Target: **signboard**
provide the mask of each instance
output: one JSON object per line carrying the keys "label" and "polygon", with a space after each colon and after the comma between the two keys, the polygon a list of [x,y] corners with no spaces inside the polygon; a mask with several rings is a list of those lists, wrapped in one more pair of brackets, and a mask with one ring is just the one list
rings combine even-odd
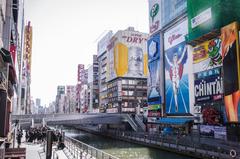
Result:
{"label": "signboard", "polygon": [[197,73],[195,78],[194,85],[195,103],[199,103],[200,104],[208,102],[213,102],[219,100],[221,100],[223,95],[223,80],[220,73],[220,69],[218,68],[216,69],[214,69],[207,71],[199,73]]}
{"label": "signboard", "polygon": [[197,46],[193,48],[193,69],[194,73],[204,71],[218,67],[222,66],[221,47],[221,40],[220,38],[216,38],[211,40],[201,43],[203,44],[197,45]]}
{"label": "signboard", "polygon": [[157,105],[148,105],[148,110],[158,110],[162,107],[161,106],[160,104],[155,104]]}
{"label": "signboard", "polygon": [[189,78],[188,71],[189,73],[190,64],[188,56],[189,56],[188,49],[185,40],[185,36],[187,33],[187,19],[176,26],[165,33],[164,32],[165,60],[165,86],[166,108],[166,112],[167,114],[188,113],[190,112],[189,105],[190,100],[189,95]]}
{"label": "signboard", "polygon": [[161,117],[161,112],[159,111],[148,111],[148,117]]}
{"label": "signboard", "polygon": [[108,108],[106,112],[109,113],[117,113],[118,111],[118,109],[116,108],[110,108],[109,110]]}
{"label": "signboard", "polygon": [[155,33],[161,29],[161,0],[150,0],[148,1],[149,3],[149,25],[150,29],[149,27],[149,32],[150,34],[154,34]]}
{"label": "signboard", "polygon": [[161,100],[162,94],[161,96],[160,75],[162,73],[160,73],[162,69],[160,69],[160,35],[158,34],[149,39],[147,43],[148,47],[148,68],[149,72],[148,81],[148,101],[158,101],[159,104],[163,102]]}
{"label": "signboard", "polygon": [[226,127],[217,126],[201,125],[200,126],[200,134],[206,136],[212,137],[220,139],[226,139]]}
{"label": "signboard", "polygon": [[115,34],[111,40],[110,44],[108,46],[108,81],[118,77],[130,77],[143,78],[147,78],[147,54],[146,43],[148,35],[146,34],[130,30],[126,30],[122,31],[119,31]]}
{"label": "signboard", "polygon": [[224,100],[226,111],[228,122],[239,122],[240,120],[240,114],[239,110],[240,106],[240,69],[240,57],[239,53],[238,32],[238,26],[237,21],[226,26],[221,29],[222,50],[223,70],[223,76],[224,82],[223,80],[224,88]]}
{"label": "signboard", "polygon": [[191,27],[194,28],[203,23],[211,19],[212,17],[212,13],[211,8],[209,8],[205,10],[193,18],[191,20]]}
{"label": "signboard", "polygon": [[135,108],[122,108],[122,112],[135,112]]}
{"label": "signboard", "polygon": [[107,52],[107,45],[109,44],[110,40],[113,35],[113,33],[114,32],[110,31],[103,37],[102,37],[100,41],[98,42],[97,47],[97,53],[98,57],[102,55],[106,50]]}
{"label": "signboard", "polygon": [[182,14],[186,11],[187,7],[187,0],[161,0],[161,23],[163,27],[165,26],[175,19],[177,17],[182,15],[180,14]]}

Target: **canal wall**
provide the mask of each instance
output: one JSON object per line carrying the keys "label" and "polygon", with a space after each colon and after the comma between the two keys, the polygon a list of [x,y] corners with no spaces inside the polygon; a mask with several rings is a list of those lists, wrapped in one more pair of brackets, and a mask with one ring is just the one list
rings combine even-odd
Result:
{"label": "canal wall", "polygon": [[[149,134],[137,133],[130,132],[116,131],[110,131],[112,130],[104,131],[98,130],[98,129],[94,127],[79,126],[75,127],[73,127],[92,134],[93,134],[111,138],[128,142],[142,145],[167,151],[170,152],[195,158],[199,158],[210,159],[214,158],[225,159],[229,159],[233,158],[236,159],[240,159],[239,153],[240,149],[237,147],[233,147],[232,151],[233,150],[237,152],[235,157],[233,152],[233,156],[234,157],[230,156],[230,151],[227,150],[222,147],[222,145],[215,145],[215,148],[207,145],[198,146],[200,145],[190,144],[188,143],[184,144],[177,139],[163,137],[161,138],[155,138]],[[191,143],[191,138],[190,141]]]}

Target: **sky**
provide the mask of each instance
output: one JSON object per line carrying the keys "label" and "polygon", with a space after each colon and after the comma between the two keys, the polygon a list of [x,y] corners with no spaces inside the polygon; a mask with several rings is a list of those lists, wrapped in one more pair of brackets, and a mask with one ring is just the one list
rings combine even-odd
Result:
{"label": "sky", "polygon": [[97,53],[97,43],[108,30],[112,30],[114,33],[118,30],[123,30],[132,25],[136,30],[147,33],[149,32],[148,9],[148,0],[25,0],[25,23],[30,20],[33,27],[32,65],[32,75],[31,92],[33,99],[40,98],[42,105],[47,105],[52,101],[54,101],[57,91],[57,85],[76,85],[77,81],[77,64],[84,64],[87,66],[92,63],[92,55]]}

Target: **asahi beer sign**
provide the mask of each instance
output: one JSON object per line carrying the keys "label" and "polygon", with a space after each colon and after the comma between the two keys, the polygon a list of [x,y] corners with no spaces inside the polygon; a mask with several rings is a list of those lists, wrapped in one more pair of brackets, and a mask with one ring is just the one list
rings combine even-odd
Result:
{"label": "asahi beer sign", "polygon": [[215,70],[210,70],[205,72],[199,73],[197,73],[195,79],[194,84],[195,102],[198,103],[202,103],[214,101],[221,100],[223,95],[223,80],[221,76],[220,75],[220,69],[213,69]]}
{"label": "asahi beer sign", "polygon": [[156,32],[161,29],[161,17],[160,13],[162,12],[160,12],[161,6],[160,8],[161,1],[159,0],[149,0],[149,26],[150,34],[152,34]]}

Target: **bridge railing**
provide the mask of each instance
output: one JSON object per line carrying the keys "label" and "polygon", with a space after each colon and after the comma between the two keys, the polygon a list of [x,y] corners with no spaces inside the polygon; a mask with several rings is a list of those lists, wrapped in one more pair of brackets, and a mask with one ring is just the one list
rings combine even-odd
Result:
{"label": "bridge railing", "polygon": [[66,136],[65,137],[65,145],[71,154],[72,154],[73,158],[87,158],[104,159],[120,159],[116,157],[103,151],[91,146],[73,138]]}

